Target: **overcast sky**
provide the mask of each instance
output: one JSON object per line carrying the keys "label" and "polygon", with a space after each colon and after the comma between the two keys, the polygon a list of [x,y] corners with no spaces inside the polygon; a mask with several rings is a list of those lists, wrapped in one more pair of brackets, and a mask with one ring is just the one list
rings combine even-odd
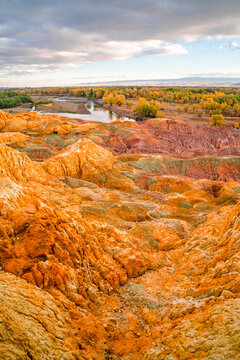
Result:
{"label": "overcast sky", "polygon": [[0,86],[43,86],[78,85],[82,82],[90,82],[114,80],[172,78],[186,76],[206,75],[213,76],[240,76],[240,0],[56,0],[0,0]]}

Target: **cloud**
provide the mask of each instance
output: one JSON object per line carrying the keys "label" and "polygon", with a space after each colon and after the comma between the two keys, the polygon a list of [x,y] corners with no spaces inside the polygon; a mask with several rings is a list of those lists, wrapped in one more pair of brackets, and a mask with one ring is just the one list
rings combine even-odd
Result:
{"label": "cloud", "polygon": [[180,54],[187,54],[187,49],[180,43],[184,41],[192,41],[206,37],[212,38],[229,36],[236,37],[240,35],[240,2],[235,0],[130,0],[60,0],[56,1],[50,0],[35,1],[31,0],[0,0],[0,72],[22,73],[44,69],[49,71],[88,61],[105,60],[120,60],[133,57]]}
{"label": "cloud", "polygon": [[220,51],[221,50],[226,49],[226,48],[231,50],[234,51],[240,51],[240,42],[236,41],[232,41],[230,42],[229,42],[224,45],[219,46]]}

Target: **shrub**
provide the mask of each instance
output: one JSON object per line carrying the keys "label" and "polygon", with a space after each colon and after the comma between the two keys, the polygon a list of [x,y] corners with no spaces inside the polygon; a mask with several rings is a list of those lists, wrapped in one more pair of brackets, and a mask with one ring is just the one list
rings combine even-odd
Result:
{"label": "shrub", "polygon": [[163,112],[159,110],[156,115],[157,118],[161,118],[164,117],[164,112]]}
{"label": "shrub", "polygon": [[126,104],[127,108],[131,108],[132,104],[132,102],[127,101]]}
{"label": "shrub", "polygon": [[143,102],[140,98],[138,103],[133,110],[134,112],[138,114],[138,116],[143,118],[150,117],[158,117],[158,115],[162,116],[161,112],[159,110],[159,106],[153,101],[152,100],[150,104],[146,101]]}

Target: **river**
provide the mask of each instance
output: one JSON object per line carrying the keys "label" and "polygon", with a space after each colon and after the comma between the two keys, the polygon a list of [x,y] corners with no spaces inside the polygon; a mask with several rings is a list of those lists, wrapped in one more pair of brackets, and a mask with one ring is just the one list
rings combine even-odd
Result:
{"label": "river", "polygon": [[[56,98],[54,99],[50,99],[53,100],[57,101],[80,102],[85,102],[86,107],[89,112],[89,114],[82,114],[63,112],[40,111],[37,111],[40,114],[55,114],[66,117],[71,118],[80,119],[90,121],[97,121],[105,123],[108,123],[119,120],[122,121],[133,121],[135,120],[128,117],[120,116],[118,115],[112,111],[98,104],[91,100],[70,99],[64,98]],[[35,106],[33,106],[32,111],[36,111]]]}

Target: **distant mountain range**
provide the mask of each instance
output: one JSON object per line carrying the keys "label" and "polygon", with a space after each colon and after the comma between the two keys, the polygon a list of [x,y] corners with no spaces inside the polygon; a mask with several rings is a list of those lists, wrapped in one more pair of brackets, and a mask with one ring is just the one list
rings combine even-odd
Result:
{"label": "distant mountain range", "polygon": [[188,86],[197,87],[240,87],[240,78],[238,77],[182,77],[184,78],[170,79],[160,79],[138,80],[119,80],[102,82],[91,82],[79,84],[82,86],[113,86],[145,86],[165,87],[168,86],[183,86],[190,87]]}
{"label": "distant mountain range", "polygon": [[[150,79],[128,80],[122,80],[91,82],[78,82],[78,84],[72,85],[62,85],[62,87],[90,86],[128,86],[161,87],[175,86],[178,87],[240,87],[240,77],[182,77],[184,78],[168,79]],[[0,87],[0,91],[7,90],[15,90],[20,88],[14,87]],[[41,86],[38,88],[47,88],[52,86]],[[29,86],[24,88],[34,88]]]}

